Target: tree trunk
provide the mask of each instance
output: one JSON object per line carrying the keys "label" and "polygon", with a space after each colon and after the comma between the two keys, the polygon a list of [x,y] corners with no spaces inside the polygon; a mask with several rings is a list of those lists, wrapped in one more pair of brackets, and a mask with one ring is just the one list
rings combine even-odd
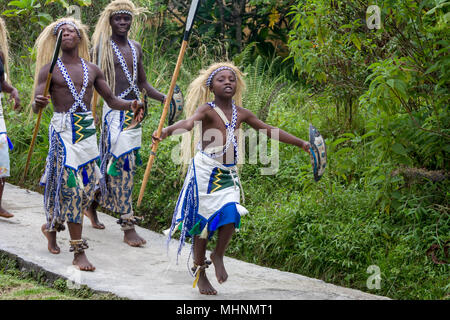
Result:
{"label": "tree trunk", "polygon": [[217,0],[217,3],[219,8],[220,20],[220,25],[222,39],[225,35],[225,22],[224,11],[224,7],[223,0]]}
{"label": "tree trunk", "polygon": [[235,0],[233,6],[233,16],[235,23],[236,30],[235,33],[236,41],[238,48],[238,50],[239,54],[242,50],[242,17],[245,12],[246,0]]}
{"label": "tree trunk", "polygon": [[[218,8],[219,6],[220,22],[220,26],[221,38],[222,40],[225,39],[225,22],[224,7],[223,0],[217,0]],[[221,41],[222,53],[225,53],[225,41]]]}
{"label": "tree trunk", "polygon": [[348,96],[345,103],[346,107],[345,114],[346,118],[345,121],[347,122],[348,126],[348,128],[351,128],[352,126],[352,115],[353,109],[352,111],[353,98],[350,96]]}
{"label": "tree trunk", "polygon": [[338,124],[339,122],[340,116],[339,112],[340,114],[340,102],[338,99],[336,102],[336,116]]}

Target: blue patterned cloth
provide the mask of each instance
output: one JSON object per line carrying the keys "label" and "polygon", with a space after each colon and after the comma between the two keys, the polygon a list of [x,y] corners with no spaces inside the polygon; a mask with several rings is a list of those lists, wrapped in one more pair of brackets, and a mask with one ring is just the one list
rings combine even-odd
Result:
{"label": "blue patterned cloth", "polygon": [[[123,131],[131,121],[133,115],[131,111],[124,111],[112,110],[105,104],[103,108],[103,124],[100,142],[101,171],[102,177],[99,184],[100,188],[100,193],[96,199],[103,208],[122,215],[133,213],[132,202],[133,183],[136,165],[136,157],[140,148],[142,129],[139,127],[132,130]],[[119,62],[130,86],[117,97],[125,99],[131,91],[139,98],[140,93],[137,84],[137,52],[132,42],[128,39],[128,44],[132,52],[133,62],[132,71],[129,70],[126,62],[116,43],[111,38],[110,42],[113,50]]]}
{"label": "blue patterned cloth", "polygon": [[138,150],[130,152],[117,158],[116,158],[108,151],[110,148],[111,142],[108,138],[108,132],[107,123],[104,123],[104,126],[100,143],[101,165],[101,170],[102,176],[100,180],[100,194],[98,194],[96,200],[103,208],[122,215],[133,213],[132,202],[133,182],[136,169],[136,157]]}
{"label": "blue patterned cloth", "polygon": [[[47,231],[59,231],[64,230],[64,221],[81,224],[83,211],[89,207],[94,198],[96,180],[96,162],[92,161],[86,165],[77,172],[71,168],[64,166],[65,156],[64,145],[57,132],[50,127],[49,134],[50,149],[47,158],[47,169],[44,176],[41,180],[41,185],[45,185],[44,196],[44,205],[47,221]],[[75,180],[75,184],[71,186],[69,182],[72,176]]]}

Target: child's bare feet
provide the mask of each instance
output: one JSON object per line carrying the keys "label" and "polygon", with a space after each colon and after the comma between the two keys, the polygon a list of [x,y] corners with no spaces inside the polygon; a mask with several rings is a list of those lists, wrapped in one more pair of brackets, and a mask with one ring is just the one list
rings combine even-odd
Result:
{"label": "child's bare feet", "polygon": [[206,295],[216,295],[217,293],[217,291],[213,288],[206,275],[206,274],[205,270],[200,270],[197,272],[200,272],[199,279],[197,285],[200,293]]}
{"label": "child's bare feet", "polygon": [[0,217],[9,218],[14,217],[14,215],[10,213],[6,210],[1,207],[0,208]]}
{"label": "child's bare feet", "polygon": [[53,254],[58,254],[60,253],[60,249],[57,244],[56,239],[56,231],[50,232],[46,230],[46,224],[42,225],[41,230],[45,237],[47,238],[48,242],[48,250]]}
{"label": "child's bare feet", "polygon": [[146,244],[146,240],[139,236],[136,231],[135,229],[124,230],[124,242],[133,247],[137,247]]}
{"label": "child's bare feet", "polygon": [[217,281],[221,284],[225,282],[227,280],[228,276],[223,261],[223,257],[220,256],[212,252],[210,256],[211,260],[214,265]]}
{"label": "child's bare feet", "polygon": [[79,252],[81,253],[75,253],[74,256],[73,265],[74,265],[79,269],[82,271],[94,271],[95,269],[95,267],[89,262],[85,253],[83,252]]}
{"label": "child's bare feet", "polygon": [[105,229],[105,228],[104,224],[99,221],[97,213],[95,209],[91,206],[89,208],[84,211],[84,215],[88,217],[90,219],[92,227],[96,229]]}

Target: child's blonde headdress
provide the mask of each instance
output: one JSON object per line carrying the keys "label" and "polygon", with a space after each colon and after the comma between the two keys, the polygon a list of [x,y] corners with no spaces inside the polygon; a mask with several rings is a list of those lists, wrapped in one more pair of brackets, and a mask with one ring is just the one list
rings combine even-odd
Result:
{"label": "child's blonde headdress", "polygon": [[[141,25],[140,21],[135,21],[139,18],[145,19],[145,15],[142,14],[149,11],[144,8],[136,7],[130,0],[115,0],[108,4],[101,14],[99,19],[96,25],[94,33],[92,37],[93,52],[92,57],[92,62],[97,63],[98,52],[101,52],[100,62],[102,71],[104,72],[105,78],[108,84],[114,93],[115,89],[114,54],[110,43],[110,38],[112,34],[110,23],[110,18],[116,14],[123,13],[131,15],[133,19],[132,27],[129,34],[130,38],[133,38]],[[99,48],[101,45],[101,51]]]}
{"label": "child's blonde headdress", "polygon": [[[219,72],[225,69],[231,70],[236,75],[236,91],[233,99],[236,105],[242,107],[242,97],[246,87],[244,79],[244,74],[231,62],[218,62],[220,63],[215,63],[206,69],[201,69],[198,77],[192,81],[188,88],[185,106],[185,117],[186,119],[192,116],[198,107],[214,99],[210,86],[215,75]],[[192,131],[182,135],[181,156],[184,171],[194,152],[194,149],[200,139],[200,133],[197,127],[194,130],[194,139],[192,139]]]}
{"label": "child's blonde headdress", "polygon": [[0,51],[2,51],[4,58],[4,66],[6,74],[10,77],[9,70],[9,57],[8,36],[8,32],[4,21],[1,17],[0,20]]}

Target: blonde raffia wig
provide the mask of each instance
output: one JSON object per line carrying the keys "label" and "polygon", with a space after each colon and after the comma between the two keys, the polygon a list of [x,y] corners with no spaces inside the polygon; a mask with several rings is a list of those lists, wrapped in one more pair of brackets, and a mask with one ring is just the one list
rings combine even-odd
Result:
{"label": "blonde raffia wig", "polygon": [[[232,62],[219,62],[213,64],[206,69],[201,69],[198,77],[190,83],[187,92],[185,107],[185,118],[187,119],[192,116],[198,107],[214,99],[211,89],[207,86],[207,82],[211,82],[215,74],[218,69],[228,69],[234,72],[236,79],[236,91],[233,99],[236,106],[242,107],[242,96],[246,89],[246,85],[244,79],[245,74],[240,71]],[[183,165],[183,172],[185,171],[194,153],[194,149],[197,145],[200,138],[200,131],[197,125],[194,129],[194,136],[191,131],[182,135],[181,152],[181,158]],[[241,152],[242,145],[241,141],[239,141],[239,147]],[[239,135],[239,140],[241,139],[242,135]],[[244,153],[238,152],[242,155]]]}
{"label": "blonde raffia wig", "polygon": [[[92,38],[93,53],[92,56],[92,62],[97,63],[98,52],[101,51],[100,64],[102,70],[105,76],[106,81],[114,93],[115,89],[114,54],[110,44],[110,40],[112,33],[110,22],[110,18],[115,14],[122,13],[126,13],[132,16],[133,20],[129,36],[130,38],[134,38],[146,17],[145,17],[144,13],[149,12],[144,8],[136,7],[130,0],[115,0],[108,4],[101,14],[94,31]],[[101,45],[102,50],[99,50]]]}
{"label": "blonde raffia wig", "polygon": [[42,32],[36,40],[34,48],[36,52],[36,61],[33,91],[34,92],[36,87],[39,73],[43,66],[51,62],[53,55],[57,37],[55,28],[58,28],[65,23],[75,26],[80,37],[81,41],[78,47],[78,53],[80,57],[89,62],[89,44],[90,46],[89,38],[87,33],[88,27],[72,17],[67,17],[65,18],[61,18],[47,26]]}
{"label": "blonde raffia wig", "polygon": [[9,57],[8,36],[8,32],[4,21],[1,17],[0,20],[0,50],[3,54],[4,58],[4,65],[5,71],[8,76],[10,76],[9,71]]}

